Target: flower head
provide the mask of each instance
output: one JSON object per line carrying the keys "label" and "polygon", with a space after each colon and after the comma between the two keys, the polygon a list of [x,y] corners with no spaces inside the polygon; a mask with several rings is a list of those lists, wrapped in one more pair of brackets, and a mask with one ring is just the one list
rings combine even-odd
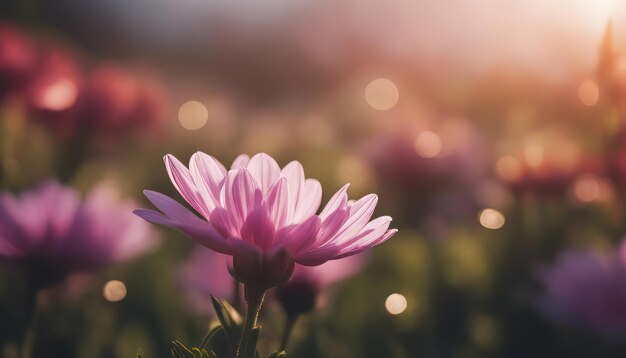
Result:
{"label": "flower head", "polygon": [[554,267],[541,271],[540,278],[546,289],[546,293],[540,301],[540,306],[546,314],[560,321],[575,323],[588,328],[612,335],[626,335],[626,265],[623,257],[616,253],[610,256],[604,256],[594,251],[570,251],[560,255]]}
{"label": "flower head", "polygon": [[165,155],[166,168],[175,187],[183,197],[203,218],[198,217],[169,197],[152,191],[145,191],[146,196],[161,212],[144,209],[136,210],[136,214],[150,222],[176,228],[201,244],[217,252],[233,256],[234,274],[239,281],[265,289],[284,284],[292,274],[295,263],[311,266],[353,255],[384,242],[397,231],[388,229],[392,218],[385,216],[370,221],[377,202],[377,195],[371,194],[356,201],[347,200],[347,184],[335,194],[320,213],[316,214],[320,206],[322,191],[320,183],[314,179],[306,179],[302,165],[295,160],[281,169],[269,155],[261,153],[251,158],[245,155],[238,156],[229,171],[212,156],[199,152],[192,156],[189,169],[171,155]]}
{"label": "flower head", "polygon": [[115,192],[111,187],[101,186],[92,189],[82,202],[77,192],[54,182],[48,182],[35,189],[22,194],[17,197],[7,193],[0,194],[0,259],[21,264],[42,284],[50,284],[62,279],[71,273],[82,272],[91,272],[113,263],[128,260],[146,251],[154,246],[149,226],[133,217],[129,212],[133,202],[120,202],[115,199]]}

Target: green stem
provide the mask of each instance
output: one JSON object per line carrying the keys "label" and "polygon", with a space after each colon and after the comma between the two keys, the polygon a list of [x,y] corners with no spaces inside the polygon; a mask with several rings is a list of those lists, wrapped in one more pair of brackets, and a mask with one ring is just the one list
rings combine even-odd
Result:
{"label": "green stem", "polygon": [[241,337],[237,350],[236,358],[254,358],[256,350],[256,344],[254,347],[250,347],[250,338],[253,330],[256,326],[258,317],[264,298],[265,290],[259,289],[247,285],[244,287],[247,305],[247,312]]}
{"label": "green stem", "polygon": [[241,285],[238,281],[233,279],[233,284],[234,282],[233,289],[233,307],[239,312],[241,308]]}
{"label": "green stem", "polygon": [[293,330],[293,328],[299,316],[300,315],[297,315],[293,316],[289,315],[285,324],[280,346],[279,351],[285,351],[287,347],[289,339]]}

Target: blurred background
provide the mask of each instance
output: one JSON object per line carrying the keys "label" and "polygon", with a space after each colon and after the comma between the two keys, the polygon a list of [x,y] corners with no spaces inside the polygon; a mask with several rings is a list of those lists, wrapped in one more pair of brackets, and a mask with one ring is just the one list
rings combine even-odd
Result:
{"label": "blurred background", "polygon": [[[347,181],[353,198],[372,192],[379,194],[378,214],[392,215],[398,235],[366,256],[361,272],[336,284],[317,312],[299,321],[289,346],[294,357],[626,357],[626,246],[621,246],[626,224],[626,4],[610,0],[499,1],[369,0],[322,1],[188,0],[79,1],[7,0],[0,2],[0,189],[7,195],[27,192],[52,179],[87,196],[93,186],[105,182],[138,207],[146,206],[141,190],[156,190],[178,198],[162,163],[163,154],[172,153],[184,162],[197,150],[207,152],[228,165],[240,153],[269,152],[282,166],[295,159],[303,163],[307,176],[321,180],[326,200]],[[70,275],[39,293],[36,343],[31,354],[38,357],[152,357],[168,357],[171,339],[198,344],[212,319],[211,311],[192,308],[179,272],[189,261],[195,245],[174,231],[158,230],[149,235],[159,246],[132,260],[104,266],[84,277]],[[10,261],[0,264],[0,356],[16,357],[21,348],[21,333],[29,324],[27,299],[31,277]],[[282,310],[270,303],[263,319],[282,324]],[[281,331],[268,323],[263,334],[269,345],[276,345]]]}

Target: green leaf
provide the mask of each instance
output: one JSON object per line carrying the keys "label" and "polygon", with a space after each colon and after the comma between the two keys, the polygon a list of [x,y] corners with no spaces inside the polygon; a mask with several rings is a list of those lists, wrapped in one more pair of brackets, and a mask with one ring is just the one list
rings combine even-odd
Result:
{"label": "green leaf", "polygon": [[238,339],[232,339],[223,327],[219,325],[219,328],[214,332],[212,332],[211,338],[206,342],[206,346],[200,347],[215,352],[218,357],[230,357],[235,350],[237,345]]}
{"label": "green leaf", "polygon": [[259,338],[260,332],[260,327],[256,327],[252,329],[250,334],[249,339],[246,346],[242,348],[241,357],[248,358],[248,357],[253,358],[260,357],[259,353],[256,351],[257,343]]}
{"label": "green leaf", "polygon": [[173,341],[173,346],[171,350],[172,356],[174,358],[217,358],[214,352],[194,347],[190,349],[185,346],[184,344],[179,341]]}
{"label": "green leaf", "polygon": [[211,296],[214,307],[219,320],[222,325],[226,331],[229,337],[234,340],[238,340],[241,334],[243,320],[241,316],[234,307],[231,306],[226,300],[222,299],[218,300],[213,296]]}
{"label": "green leaf", "polygon": [[287,357],[287,355],[286,351],[282,350],[284,351],[277,351],[270,354],[267,358],[283,358]]}
{"label": "green leaf", "polygon": [[215,337],[218,332],[218,331],[223,330],[223,326],[219,325],[207,332],[207,333],[204,337],[199,347],[201,349],[206,349],[210,346],[211,340]]}

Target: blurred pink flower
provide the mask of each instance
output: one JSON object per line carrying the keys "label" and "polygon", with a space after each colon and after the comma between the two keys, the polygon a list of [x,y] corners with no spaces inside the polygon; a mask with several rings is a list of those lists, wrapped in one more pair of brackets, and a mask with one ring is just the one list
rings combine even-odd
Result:
{"label": "blurred pink flower", "polygon": [[76,126],[78,102],[82,85],[82,77],[79,66],[73,55],[59,49],[55,48],[45,50],[38,59],[37,69],[32,79],[28,84],[25,95],[25,100],[29,113],[29,119],[49,128],[61,136],[68,136],[76,134],[77,130]]}
{"label": "blurred pink flower", "polygon": [[35,68],[36,58],[36,53],[33,45],[30,40],[15,28],[8,24],[0,23],[0,98],[21,90],[26,84],[32,75]]}
{"label": "blurred pink flower", "polygon": [[[540,301],[540,306],[546,314],[558,320],[572,323],[576,323],[591,329],[612,335],[621,335],[626,334],[626,266],[625,255],[616,253],[610,256],[604,256],[592,250],[586,251],[569,251],[561,254],[553,267],[544,269],[540,273],[539,278],[547,291]],[[622,245],[621,253],[625,253],[626,245]]]}
{"label": "blurred pink flower", "polygon": [[190,308],[197,313],[210,315],[214,314],[213,306],[211,302],[211,295],[221,299],[222,298],[226,299],[231,302],[240,298],[233,297],[235,281],[228,271],[228,267],[232,262],[232,257],[198,247],[192,251],[190,258],[180,267],[177,273],[178,279]]}
{"label": "blurred pink flower", "polygon": [[[512,190],[513,193],[520,194],[531,192],[550,197],[563,195],[577,178],[581,175],[587,173],[594,173],[601,174],[604,172],[603,163],[599,160],[591,156],[587,156],[570,166],[564,166],[561,160],[549,159],[545,160],[540,166],[534,167],[530,165],[523,160],[519,158],[520,167],[520,171],[518,176],[510,178],[502,178],[503,183]],[[522,158],[524,156],[520,155],[516,157]]]}
{"label": "blurred pink flower", "polygon": [[320,296],[328,293],[329,287],[338,282],[344,280],[357,273],[362,269],[364,263],[364,259],[363,255],[355,255],[342,260],[330,261],[318,266],[311,267],[307,266],[296,265],[293,276],[287,284],[277,287],[275,291],[275,296],[289,317],[294,318],[302,314],[313,310],[318,303],[318,299]]}
{"label": "blurred pink flower", "polygon": [[72,273],[92,272],[111,264],[131,259],[154,247],[156,242],[150,227],[143,222],[135,219],[131,212],[135,204],[131,201],[120,201],[115,190],[107,186],[99,186],[91,190],[83,201],[75,190],[51,181],[16,197],[8,193],[2,193],[0,197],[0,259],[22,265],[40,285],[51,284],[63,279]]}
{"label": "blurred pink flower", "polygon": [[191,157],[190,170],[171,155],[166,155],[164,159],[172,182],[184,199],[203,216],[204,220],[199,218],[174,200],[160,193],[145,191],[146,196],[161,212],[145,209],[135,210],[136,214],[152,223],[173,227],[183,232],[201,244],[217,252],[233,256],[235,277],[241,282],[254,285],[259,289],[265,289],[284,284],[292,274],[295,263],[311,266],[353,255],[375,246],[389,239],[397,230],[387,230],[392,218],[385,216],[370,221],[377,202],[377,195],[370,194],[357,201],[347,200],[347,184],[335,194],[319,215],[315,214],[320,206],[322,191],[320,183],[314,179],[305,179],[302,165],[294,160],[281,170],[276,161],[267,154],[261,153],[251,158],[246,155],[238,156],[229,171],[214,158],[199,151]]}
{"label": "blurred pink flower", "polygon": [[119,135],[139,129],[149,129],[162,118],[164,100],[159,88],[154,84],[146,84],[130,73],[111,65],[102,65],[91,74],[87,82],[83,97],[80,102],[81,112],[80,116],[82,121],[81,127],[104,134]]}
{"label": "blurred pink flower", "polygon": [[0,23],[0,99],[12,94],[23,105],[27,116],[30,120],[45,126],[61,138],[95,138],[98,144],[110,144],[129,134],[148,134],[164,116],[168,108],[164,91],[156,82],[147,80],[110,64],[97,65],[93,71],[85,71],[78,56],[55,43],[35,41],[20,32],[10,25]]}

